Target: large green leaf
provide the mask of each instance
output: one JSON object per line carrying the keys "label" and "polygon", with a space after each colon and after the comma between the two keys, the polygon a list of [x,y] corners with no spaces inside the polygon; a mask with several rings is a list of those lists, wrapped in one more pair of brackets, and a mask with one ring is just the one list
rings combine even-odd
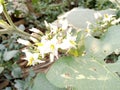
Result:
{"label": "large green leaf", "polygon": [[90,56],[98,58],[103,60],[105,57],[109,55],[117,49],[119,49],[120,47],[120,25],[116,26],[114,26],[110,27],[103,37],[101,39],[97,39],[91,36],[87,37],[85,43],[86,51]]}
{"label": "large green leaf", "polygon": [[114,26],[110,28],[109,29],[101,39],[97,39],[91,36],[88,36],[85,41],[86,55],[82,57],[74,58],[76,57],[66,57],[62,58],[55,62],[48,72],[47,74],[47,78],[50,82],[56,86],[61,88],[66,87],[72,87],[76,90],[120,90],[120,79],[117,73],[120,72],[120,59],[116,62],[115,63],[107,64],[104,61],[104,59],[110,54],[115,51],[115,50],[120,48],[120,26]]}
{"label": "large green leaf", "polygon": [[36,77],[34,81],[34,84],[31,90],[64,90],[66,89],[62,89],[58,88],[50,83],[46,78],[45,74],[41,73],[39,73]]}
{"label": "large green leaf", "polygon": [[[65,57],[60,59],[59,59],[52,67],[47,74],[47,79],[56,86],[61,88],[66,87],[74,87],[75,89],[76,90],[120,90],[120,80],[118,75],[117,77],[117,75],[112,68],[107,67],[107,64],[102,64],[98,62],[98,61],[91,58],[91,59],[87,57],[76,58],[70,57]],[[120,68],[120,64],[119,63],[119,67],[116,68]]]}
{"label": "large green leaf", "polygon": [[119,69],[120,65],[120,56],[118,60],[116,63],[112,64],[111,63],[107,64],[107,68],[110,70],[115,72],[116,73],[120,73],[120,67]]}

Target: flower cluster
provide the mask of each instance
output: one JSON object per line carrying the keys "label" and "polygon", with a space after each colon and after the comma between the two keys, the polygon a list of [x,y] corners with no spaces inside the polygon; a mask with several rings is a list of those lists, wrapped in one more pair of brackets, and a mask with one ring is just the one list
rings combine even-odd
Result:
{"label": "flower cluster", "polygon": [[58,59],[61,55],[60,53],[67,54],[68,54],[69,50],[72,48],[76,48],[76,36],[77,38],[76,34],[72,33],[72,28],[70,27],[69,26],[66,20],[60,20],[54,24],[47,23],[45,20],[45,24],[48,30],[47,30],[45,34],[44,34],[39,30],[35,28],[30,29],[30,31],[34,32],[38,36],[40,37],[40,40],[38,40],[32,37],[30,38],[32,42],[35,42],[33,43],[29,42],[31,41],[21,39],[20,37],[18,40],[18,42],[27,46],[23,51],[25,53],[26,57],[27,58],[23,58],[27,60],[28,60],[28,65],[34,65],[38,63],[43,63],[48,59],[51,61],[49,62],[53,62],[53,61]]}
{"label": "flower cluster", "polygon": [[109,27],[115,25],[119,24],[120,22],[120,18],[116,19],[116,16],[114,15],[110,15],[106,14],[102,15],[99,13],[95,13],[94,15],[96,19],[96,23],[93,25],[94,24],[89,25],[89,29],[91,30],[91,34],[94,36],[100,37],[100,36],[104,34],[104,32],[106,32]]}

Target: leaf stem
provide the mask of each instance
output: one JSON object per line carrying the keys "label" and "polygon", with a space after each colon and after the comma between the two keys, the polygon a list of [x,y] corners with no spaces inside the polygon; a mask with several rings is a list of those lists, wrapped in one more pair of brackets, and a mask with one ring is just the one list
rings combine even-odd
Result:
{"label": "leaf stem", "polygon": [[5,4],[3,4],[3,12],[9,24],[13,27],[13,31],[18,32],[16,33],[22,34],[26,37],[29,38],[31,35],[23,31],[16,27],[12,20],[11,19],[8,13],[7,14],[7,10]]}
{"label": "leaf stem", "polygon": [[16,27],[10,17],[7,12],[7,10],[4,4],[3,5],[3,12],[6,18],[10,25],[14,27],[15,29]]}

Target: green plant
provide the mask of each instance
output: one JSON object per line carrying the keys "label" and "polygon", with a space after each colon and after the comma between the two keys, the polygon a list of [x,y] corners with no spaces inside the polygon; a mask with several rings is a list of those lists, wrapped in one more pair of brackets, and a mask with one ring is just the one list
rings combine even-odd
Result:
{"label": "green plant", "polygon": [[[120,47],[120,42],[118,42],[120,38],[119,37],[120,33],[119,32],[120,25],[116,26],[114,26],[110,28],[109,29],[102,38],[103,39],[97,39],[92,36],[88,36],[85,41],[86,54],[84,56],[76,58],[74,57],[64,57],[55,62],[48,72],[47,75],[47,79],[54,85],[60,88],[69,87],[73,89],[74,90],[91,90],[89,89],[96,90],[114,90],[112,89],[118,90],[120,89],[119,84],[120,86],[120,78],[118,74],[116,74],[120,72],[119,69],[120,65],[119,60],[119,58],[117,62],[111,63],[105,63],[104,59],[110,54]],[[87,83],[87,87],[86,85]]]}
{"label": "green plant", "polygon": [[[120,66],[119,59],[119,55],[120,53],[118,52],[117,60],[112,62],[111,64],[109,61],[109,59],[107,59],[108,56],[116,52],[117,49],[119,52],[120,44],[119,39],[120,33],[119,29],[120,27],[119,22],[113,24],[109,24],[109,22],[104,22],[107,26],[108,27],[104,28],[106,31],[101,33],[104,34],[98,39],[91,35],[91,33],[85,31],[81,31],[77,34],[78,36],[77,38],[78,42],[78,46],[82,44],[84,48],[82,51],[82,54],[81,54],[77,57],[70,56],[66,56],[59,59],[53,64],[49,70],[46,75],[47,80],[45,80],[46,83],[48,79],[48,81],[55,86],[53,88],[58,87],[58,89],[62,90],[62,88],[65,88],[69,90],[90,90],[90,89],[94,90],[98,89],[99,90],[114,90],[112,89],[118,90],[120,89],[119,84],[120,86],[119,67]],[[41,78],[42,75],[41,73],[41,77],[39,74],[35,79],[35,83],[38,82],[37,79]],[[36,89],[40,88],[38,85],[34,84],[32,88]],[[116,19],[111,17],[109,21],[110,21],[110,23],[115,20],[116,22]],[[98,26],[98,31],[95,32],[98,32],[102,29],[99,27]],[[80,52],[81,52],[80,49],[77,48],[79,53]],[[54,30],[52,28],[48,27],[50,30]],[[42,90],[45,87],[41,87]],[[103,23],[99,24],[102,25],[102,24]],[[92,28],[93,30],[95,29],[93,28]],[[53,35],[55,34],[53,33],[52,33]],[[46,84],[46,85],[50,86],[47,84]],[[114,25],[117,24],[119,25]]]}
{"label": "green plant", "polygon": [[20,36],[24,37],[25,38],[29,38],[31,35],[25,32],[24,32],[17,27],[15,26],[8,13],[6,8],[6,4],[5,4],[4,0],[2,0],[0,3],[0,5],[1,9],[0,7],[1,13],[3,12],[8,22],[8,24],[6,21],[2,20],[0,20],[0,24],[1,28],[4,28],[0,30],[0,34],[7,34],[5,33],[9,34],[13,33],[13,32],[19,35]]}
{"label": "green plant", "polygon": [[[119,90],[120,88],[120,69],[119,71],[120,65],[120,41],[119,43],[120,37],[120,24],[119,26],[120,21],[119,17],[105,15],[104,17],[97,17],[101,20],[100,21],[98,20],[95,25],[91,25],[93,26],[87,28],[87,30],[81,31],[75,31],[75,29],[71,26],[63,19],[58,20],[58,23],[48,23],[45,21],[46,28],[47,28],[46,32],[42,32],[36,28],[29,29],[32,33],[36,35],[32,36],[30,35],[32,34],[28,34],[18,29],[14,24],[8,14],[4,5],[4,0],[0,0],[0,7],[1,13],[3,10],[3,12],[6,17],[8,21],[8,23],[2,20],[0,23],[0,25],[3,29],[0,30],[0,34],[12,33],[11,39],[7,40],[3,39],[1,44],[0,45],[0,72],[3,79],[7,79],[12,86],[13,87],[6,87],[5,90],[7,89],[28,90],[48,90],[46,89],[55,90],[97,90],[114,90],[112,89]],[[24,78],[22,76],[22,70],[15,61],[18,60],[19,54],[17,57],[19,46],[16,41],[17,41],[22,44],[26,45],[25,50],[22,51],[25,52],[26,57],[25,58],[28,62],[28,66],[34,65],[38,63],[51,62],[49,63],[54,62],[52,66],[51,66],[46,74],[44,73],[40,73],[35,76],[34,70],[30,70],[28,77]],[[23,39],[22,39],[14,34],[13,31],[19,35],[20,37],[21,35]],[[43,2],[47,2],[51,3],[53,1],[51,0],[46,0]],[[38,0],[33,0],[33,4],[34,3],[38,2]],[[101,5],[103,5],[104,1],[100,1]],[[9,44],[8,48],[6,48],[5,44]],[[27,35],[27,40],[23,37]],[[92,0],[90,0],[86,3],[92,2]],[[112,62],[109,61],[109,59],[112,59]],[[103,26],[102,28],[99,26]]]}
{"label": "green plant", "polygon": [[[46,62],[47,59],[49,59],[48,61],[52,63],[55,60],[62,56],[60,53],[67,55],[69,55],[70,50],[72,52],[73,50],[77,50],[76,38],[77,38],[76,34],[72,33],[73,30],[69,26],[67,22],[68,21],[63,20],[62,22],[62,20],[57,23],[60,25],[56,26],[58,25],[49,24],[45,21],[46,26],[48,29],[49,30],[44,33],[46,34],[41,33],[38,29],[34,28],[33,28],[29,30],[37,34],[38,37],[40,37],[40,40],[37,40],[33,38],[30,39],[34,42],[33,44],[26,40],[20,39],[18,39],[18,42],[27,46],[28,47],[23,50],[24,54],[25,52],[26,58],[24,58],[28,61],[28,65],[34,65],[38,63],[42,63]],[[77,52],[76,55],[77,56],[78,56]],[[58,26],[61,25],[60,27]]]}
{"label": "green plant", "polygon": [[119,25],[120,19],[119,18],[117,19],[116,15],[111,15],[105,14],[103,17],[100,13],[96,13],[94,14],[96,19],[96,23],[94,24],[89,25],[89,30],[90,28],[91,33],[94,37],[99,38],[103,35],[104,35],[104,34],[108,29],[109,27],[115,25]]}

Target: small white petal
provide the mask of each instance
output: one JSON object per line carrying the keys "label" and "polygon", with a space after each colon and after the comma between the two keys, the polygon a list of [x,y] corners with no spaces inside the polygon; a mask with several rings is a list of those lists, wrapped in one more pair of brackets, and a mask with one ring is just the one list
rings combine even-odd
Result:
{"label": "small white petal", "polygon": [[22,44],[25,45],[30,45],[32,44],[28,41],[20,38],[17,40],[17,42]]}
{"label": "small white petal", "polygon": [[44,21],[46,27],[48,28],[49,26],[50,25],[46,22],[48,21]]}
{"label": "small white petal", "polygon": [[33,57],[36,61],[38,59],[39,55],[39,53],[33,53]]}
{"label": "small white petal", "polygon": [[98,13],[94,13],[95,20],[96,19],[98,19],[102,17],[101,13],[97,12]]}
{"label": "small white petal", "polygon": [[50,62],[53,62],[54,60],[54,56],[51,52],[50,57]]}
{"label": "small white petal", "polygon": [[31,40],[36,43],[37,42],[39,42],[36,38],[30,37]]}
{"label": "small white petal", "polygon": [[0,13],[4,12],[3,11],[3,7],[0,3]]}
{"label": "small white petal", "polygon": [[33,29],[28,29],[31,31],[35,33],[40,33],[40,30],[36,28],[31,28]]}

